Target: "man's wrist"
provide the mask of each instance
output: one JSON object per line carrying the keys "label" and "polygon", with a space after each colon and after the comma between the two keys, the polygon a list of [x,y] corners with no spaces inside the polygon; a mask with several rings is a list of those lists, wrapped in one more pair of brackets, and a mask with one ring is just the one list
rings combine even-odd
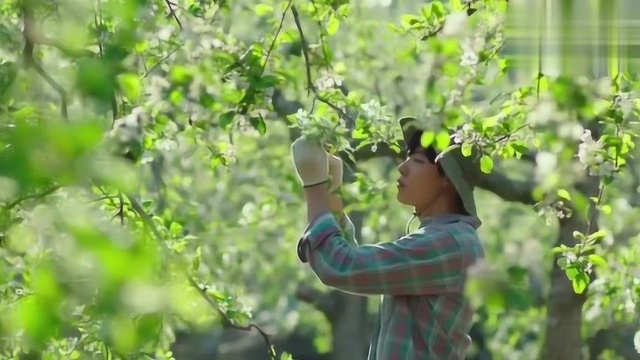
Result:
{"label": "man's wrist", "polygon": [[307,183],[303,183],[303,188],[308,189],[306,188],[311,188],[319,186],[325,186],[325,188],[329,180],[327,179],[323,180],[317,180],[313,182]]}
{"label": "man's wrist", "polygon": [[328,194],[329,200],[329,204],[331,211],[335,214],[342,214],[344,207],[343,201],[338,194],[334,193],[330,193]]}

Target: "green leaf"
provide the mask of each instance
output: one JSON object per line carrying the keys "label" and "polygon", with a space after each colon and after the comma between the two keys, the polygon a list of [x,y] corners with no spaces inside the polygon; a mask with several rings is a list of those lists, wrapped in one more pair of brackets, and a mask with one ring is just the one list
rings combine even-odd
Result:
{"label": "green leaf", "polygon": [[340,23],[338,19],[332,14],[329,18],[326,29],[329,35],[333,35],[337,33],[339,29],[340,25]]}
{"label": "green leaf", "polygon": [[565,257],[561,257],[557,259],[557,264],[560,269],[565,270],[569,263],[568,264],[568,259]]}
{"label": "green leaf", "polygon": [[589,284],[590,280],[588,276],[583,272],[579,272],[572,281],[573,288],[576,293],[581,295]]}
{"label": "green leaf", "polygon": [[440,1],[435,1],[431,3],[430,4],[432,9],[432,13],[439,19],[442,18],[446,10],[442,2]]}
{"label": "green leaf", "polygon": [[135,102],[139,99],[142,94],[142,87],[139,80],[138,76],[134,74],[129,73],[125,74],[121,74],[118,78],[119,87],[130,102]]}
{"label": "green leaf", "polygon": [[571,200],[571,197],[568,191],[564,189],[558,189],[557,193],[559,194],[557,195],[569,201]]}
{"label": "green leaf", "polygon": [[436,146],[438,150],[442,150],[447,148],[449,146],[450,142],[450,136],[448,132],[446,131],[441,131],[436,137]]}
{"label": "green leaf", "polygon": [[588,238],[598,240],[604,238],[607,234],[606,230],[602,229],[599,230],[589,235]]}
{"label": "green leaf", "polygon": [[488,174],[492,171],[494,164],[492,157],[486,154],[482,155],[480,164],[481,166],[481,171]]}
{"label": "green leaf", "polygon": [[590,254],[588,257],[589,261],[595,265],[598,266],[607,266],[607,263],[605,259],[601,256],[596,254]]}
{"label": "green leaf", "polygon": [[229,111],[224,113],[220,116],[219,121],[220,126],[224,129],[228,129],[233,122],[234,118],[235,120],[236,112],[234,111]]}
{"label": "green leaf", "polygon": [[76,73],[77,77],[77,85],[82,92],[97,99],[109,102],[117,85],[117,80],[116,75],[110,65],[106,60],[98,59],[85,59],[87,58],[78,60],[78,69]]}
{"label": "green leaf", "polygon": [[262,16],[268,15],[274,12],[274,7],[268,4],[261,3],[256,6],[255,5],[254,11],[255,11],[257,15]]}
{"label": "green leaf", "polygon": [[462,144],[461,149],[461,153],[466,157],[471,155],[472,153],[473,148],[473,144],[466,142]]}
{"label": "green leaf", "polygon": [[428,148],[433,142],[436,136],[434,132],[428,131],[424,131],[421,137],[421,146],[424,148]]}
{"label": "green leaf", "polygon": [[507,271],[509,275],[512,284],[520,284],[525,282],[529,275],[529,271],[525,268],[520,266],[516,266],[514,265],[507,268]]}
{"label": "green leaf", "polygon": [[181,235],[183,229],[182,225],[176,222],[172,222],[170,225],[169,231],[174,235]]}
{"label": "green leaf", "polygon": [[170,71],[170,76],[173,82],[178,85],[185,85],[189,83],[193,80],[193,76],[191,70],[184,66],[178,65],[172,67]]}
{"label": "green leaf", "polygon": [[567,276],[569,280],[573,280],[574,279],[579,275],[580,271],[577,269],[575,264],[572,264],[572,265],[566,268],[565,271]]}
{"label": "green leaf", "polygon": [[401,24],[405,27],[409,28],[421,23],[421,21],[417,16],[410,14],[406,14],[402,16],[401,20]]}
{"label": "green leaf", "polygon": [[199,270],[201,262],[201,258],[198,256],[192,259],[191,269],[193,272],[197,272]]}
{"label": "green leaf", "polygon": [[300,34],[297,29],[289,29],[289,30],[282,32],[278,38],[278,40],[281,44],[285,44],[292,43],[299,39],[300,38]]}
{"label": "green leaf", "polygon": [[264,135],[266,132],[266,124],[264,120],[261,116],[257,116],[259,117],[251,117],[250,120],[251,125],[258,131],[260,135]]}
{"label": "green leaf", "polygon": [[280,78],[278,76],[272,75],[265,75],[263,76],[254,78],[251,83],[252,87],[257,90],[264,90],[269,88],[273,88],[275,86],[280,82]]}
{"label": "green leaf", "polygon": [[508,145],[513,148],[516,151],[520,153],[525,153],[529,151],[529,148],[523,144],[515,142],[512,143]]}

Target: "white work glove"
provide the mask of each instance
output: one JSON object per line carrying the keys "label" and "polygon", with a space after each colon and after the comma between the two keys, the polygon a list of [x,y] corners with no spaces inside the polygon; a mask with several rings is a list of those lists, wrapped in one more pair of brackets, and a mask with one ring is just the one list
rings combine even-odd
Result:
{"label": "white work glove", "polygon": [[291,149],[292,156],[297,173],[304,187],[308,187],[328,182],[329,156],[319,143],[310,142],[306,137],[301,136],[292,143]]}
{"label": "white work glove", "polygon": [[343,162],[341,158],[333,155],[329,155],[329,185],[328,192],[331,193],[336,192],[341,186],[343,182]]}

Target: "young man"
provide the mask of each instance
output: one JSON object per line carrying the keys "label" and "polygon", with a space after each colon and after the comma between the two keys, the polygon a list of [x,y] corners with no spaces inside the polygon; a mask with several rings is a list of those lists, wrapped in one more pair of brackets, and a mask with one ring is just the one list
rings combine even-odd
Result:
{"label": "young man", "polygon": [[444,154],[436,163],[436,152],[431,148],[422,148],[420,140],[422,132],[410,123],[416,119],[406,117],[399,120],[407,150],[407,159],[399,166],[398,193],[397,198],[401,203],[415,207],[414,215],[420,219],[420,229],[397,239],[382,239],[374,245],[353,246],[351,223],[345,215],[334,215],[339,209],[339,200],[326,189],[335,190],[342,181],[329,174],[341,174],[342,163],[338,158],[330,156],[317,144],[310,143],[303,137],[296,140],[291,149],[296,170],[305,188],[308,210],[309,226],[298,244],[298,255],[303,263],[308,262],[315,273],[324,284],[342,291],[362,295],[382,295],[382,303],[376,327],[373,332],[368,360],[463,360],[472,342],[468,334],[472,324],[473,311],[464,296],[466,269],[485,255],[476,231],[479,226],[473,194],[473,188],[465,178],[460,161],[462,155],[456,151]]}

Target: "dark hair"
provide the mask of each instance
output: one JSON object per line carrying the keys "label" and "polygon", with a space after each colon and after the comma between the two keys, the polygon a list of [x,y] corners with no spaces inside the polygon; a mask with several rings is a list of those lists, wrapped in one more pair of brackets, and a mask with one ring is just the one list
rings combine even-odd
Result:
{"label": "dark hair", "polygon": [[437,150],[433,146],[429,146],[426,148],[422,147],[421,140],[422,135],[422,131],[416,131],[411,137],[406,145],[407,147],[406,152],[409,157],[417,152],[423,153],[427,159],[431,164],[437,165],[438,173],[442,176],[446,175],[440,163],[435,161],[438,154]]}

